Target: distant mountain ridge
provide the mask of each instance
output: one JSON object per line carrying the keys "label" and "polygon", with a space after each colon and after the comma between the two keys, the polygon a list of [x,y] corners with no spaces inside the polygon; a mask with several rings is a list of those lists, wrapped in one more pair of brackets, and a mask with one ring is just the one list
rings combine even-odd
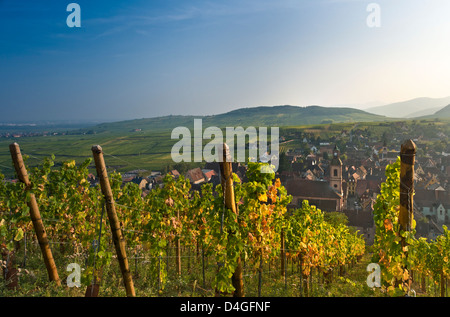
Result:
{"label": "distant mountain ridge", "polygon": [[379,121],[390,120],[387,117],[369,113],[363,110],[351,108],[312,106],[305,107],[286,105],[280,106],[265,106],[236,109],[226,113],[216,115],[202,116],[192,116],[172,115],[153,118],[147,118],[100,124],[92,128],[97,131],[108,130],[125,130],[142,129],[165,130],[172,129],[178,126],[193,127],[194,119],[202,119],[203,127],[212,126],[216,126],[221,128],[229,126],[235,127],[240,126],[270,127],[279,126],[294,126],[310,124],[371,121]]}
{"label": "distant mountain ridge", "polygon": [[439,118],[450,117],[450,104],[448,105],[436,112],[432,115],[426,117],[435,118]]}
{"label": "distant mountain ridge", "polygon": [[401,102],[392,103],[382,106],[372,107],[364,110],[372,114],[382,115],[393,118],[411,118],[432,115],[437,111],[450,104],[450,96],[443,98],[431,98],[425,97],[417,98]]}

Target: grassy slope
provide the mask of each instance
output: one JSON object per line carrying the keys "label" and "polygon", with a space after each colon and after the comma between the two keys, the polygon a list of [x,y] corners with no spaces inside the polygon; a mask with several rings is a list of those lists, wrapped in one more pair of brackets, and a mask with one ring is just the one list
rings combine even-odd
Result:
{"label": "grassy slope", "polygon": [[5,174],[11,171],[3,166],[12,166],[11,158],[9,152],[8,145],[14,141],[19,143],[23,154],[29,155],[28,166],[35,166],[44,160],[44,158],[54,154],[56,161],[75,160],[78,164],[92,157],[91,147],[99,143],[103,148],[107,165],[121,171],[132,169],[145,168],[150,170],[160,168],[164,163],[171,159],[170,152],[173,142],[170,138],[170,133],[165,132],[124,134],[108,132],[90,135],[74,135],[20,138],[19,139],[9,140],[1,139],[0,144],[0,170]]}

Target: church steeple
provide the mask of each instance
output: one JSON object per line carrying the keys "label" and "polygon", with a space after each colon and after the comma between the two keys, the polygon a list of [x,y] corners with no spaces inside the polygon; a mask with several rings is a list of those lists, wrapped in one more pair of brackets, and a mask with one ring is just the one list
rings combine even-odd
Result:
{"label": "church steeple", "polygon": [[340,153],[339,148],[335,145],[334,149],[333,150],[333,156],[331,161],[330,166],[342,166],[342,162],[340,158]]}
{"label": "church steeple", "polygon": [[337,192],[341,195],[342,195],[342,170],[343,166],[342,162],[340,158],[340,152],[337,146],[335,146],[333,152],[333,157],[330,163],[330,186]]}

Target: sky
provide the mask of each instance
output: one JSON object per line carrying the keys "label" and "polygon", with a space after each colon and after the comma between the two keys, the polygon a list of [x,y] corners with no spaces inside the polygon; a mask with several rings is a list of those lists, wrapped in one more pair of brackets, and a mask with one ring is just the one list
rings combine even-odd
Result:
{"label": "sky", "polygon": [[[66,20],[72,12],[66,10],[72,0],[0,0],[0,123],[42,120],[115,121],[167,115],[208,115],[222,113],[244,107],[291,105],[352,106],[362,108],[421,97],[441,98],[450,96],[450,0],[239,0],[130,0],[126,1],[78,0],[81,27],[69,27]],[[379,14],[373,20],[375,12],[367,9],[372,2],[377,5]],[[379,21],[379,25],[372,27],[368,21]]]}

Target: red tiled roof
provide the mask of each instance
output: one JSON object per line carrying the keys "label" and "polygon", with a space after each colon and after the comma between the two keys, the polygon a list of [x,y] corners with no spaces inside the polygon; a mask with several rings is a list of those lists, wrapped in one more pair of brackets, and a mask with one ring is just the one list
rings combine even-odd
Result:
{"label": "red tiled roof", "polygon": [[188,171],[187,170],[186,177],[192,182],[196,182],[200,181],[204,179],[204,177],[203,173],[200,168],[195,168]]}
{"label": "red tiled roof", "polygon": [[209,179],[213,176],[217,174],[215,172],[214,170],[210,170],[210,171],[204,173],[204,175],[205,175],[207,179]]}
{"label": "red tiled roof", "polygon": [[322,181],[315,181],[299,179],[289,180],[285,186],[289,195],[303,197],[311,198],[332,199],[341,199],[340,195],[331,187],[328,182]]}

